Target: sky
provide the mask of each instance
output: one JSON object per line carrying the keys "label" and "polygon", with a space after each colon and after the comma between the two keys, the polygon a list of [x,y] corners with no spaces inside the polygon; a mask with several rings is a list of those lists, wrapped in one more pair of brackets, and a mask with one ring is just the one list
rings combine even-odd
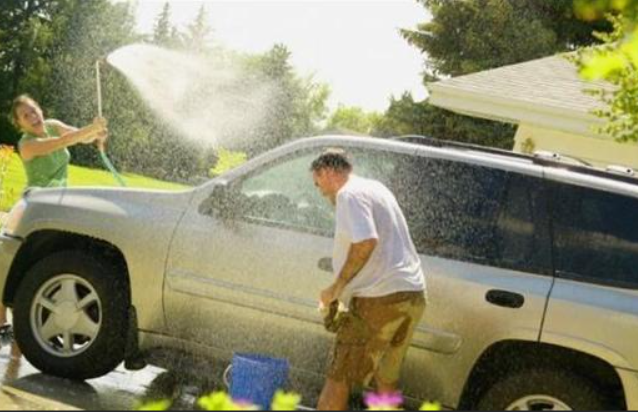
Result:
{"label": "sky", "polygon": [[[416,99],[424,99],[426,92],[421,80],[424,58],[418,49],[408,44],[398,33],[398,28],[413,28],[430,18],[425,8],[415,0],[206,0],[171,0],[172,23],[182,30],[194,20],[200,7],[204,2],[215,39],[227,47],[238,51],[259,53],[267,51],[276,43],[284,43],[292,53],[291,62],[301,75],[313,75],[315,80],[329,84],[332,92],[329,104],[332,109],[339,104],[361,107],[368,111],[386,111],[391,94],[398,97],[405,91],[410,91]],[[165,0],[138,0],[136,14],[138,30],[143,33],[152,33],[154,23],[164,4]]]}

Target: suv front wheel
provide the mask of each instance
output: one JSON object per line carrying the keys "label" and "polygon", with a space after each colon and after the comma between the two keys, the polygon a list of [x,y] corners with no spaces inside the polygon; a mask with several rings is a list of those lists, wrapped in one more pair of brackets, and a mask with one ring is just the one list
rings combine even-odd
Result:
{"label": "suv front wheel", "polygon": [[484,394],[478,404],[478,410],[607,410],[614,409],[605,395],[603,390],[594,383],[574,373],[562,370],[552,369],[532,369],[508,375],[494,383]]}
{"label": "suv front wheel", "polygon": [[34,265],[24,276],[15,297],[14,312],[15,338],[25,357],[37,368],[46,373],[72,379],[88,379],[101,376],[113,370],[123,359],[125,351],[129,298],[128,286],[115,267],[88,252],[76,251],[64,251],[47,256]]}

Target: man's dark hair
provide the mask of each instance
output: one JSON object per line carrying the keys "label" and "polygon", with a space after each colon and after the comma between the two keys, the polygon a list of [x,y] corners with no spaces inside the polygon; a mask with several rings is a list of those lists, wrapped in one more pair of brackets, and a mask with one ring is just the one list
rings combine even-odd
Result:
{"label": "man's dark hair", "polygon": [[352,169],[352,165],[345,151],[341,149],[328,149],[314,160],[311,165],[310,170],[314,172],[317,172],[324,169],[332,169],[338,172],[350,172]]}

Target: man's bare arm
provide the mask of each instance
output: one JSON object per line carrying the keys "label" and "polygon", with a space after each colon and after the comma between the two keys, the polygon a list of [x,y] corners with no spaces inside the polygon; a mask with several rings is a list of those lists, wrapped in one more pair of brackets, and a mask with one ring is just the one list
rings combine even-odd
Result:
{"label": "man's bare arm", "polygon": [[357,275],[369,260],[378,242],[378,239],[368,239],[361,242],[351,244],[348,253],[346,261],[337,278],[333,285],[321,293],[321,300],[324,305],[328,305],[339,298],[344,289]]}

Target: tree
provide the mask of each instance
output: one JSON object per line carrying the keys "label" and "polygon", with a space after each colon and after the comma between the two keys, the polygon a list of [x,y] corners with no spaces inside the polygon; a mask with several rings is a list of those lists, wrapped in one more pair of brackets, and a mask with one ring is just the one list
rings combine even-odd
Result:
{"label": "tree", "polygon": [[588,90],[599,98],[606,106],[593,112],[608,122],[599,129],[600,133],[610,136],[621,142],[638,141],[638,1],[613,2],[604,0],[596,1],[579,0],[575,2],[575,8],[580,17],[587,20],[596,19],[605,15],[613,25],[614,30],[611,34],[601,33],[596,33],[604,44],[580,50],[573,60],[579,68],[581,75],[588,80],[605,80],[616,86],[614,91],[598,89]]}
{"label": "tree", "polygon": [[157,45],[170,48],[178,48],[182,45],[179,32],[171,23],[171,10],[170,3],[166,2],[163,7],[162,11],[157,18],[154,27],[152,42]]}
{"label": "tree", "polygon": [[[410,44],[416,47],[427,57],[424,83],[435,81],[450,76],[458,76],[542,57],[569,50],[583,44],[590,44],[596,40],[590,35],[592,28],[605,28],[605,24],[598,20],[588,23],[576,19],[567,0],[546,1],[540,0],[417,0],[432,12],[432,20],[418,25],[416,29],[404,29],[400,32]],[[384,128],[393,124],[404,132],[427,134],[434,137],[494,145],[501,147],[512,147],[514,128],[506,125],[490,125],[489,121],[476,119],[428,107],[412,108],[409,99],[404,96],[400,99],[392,99]],[[413,104],[429,106],[427,100]],[[491,133],[482,136],[477,133]],[[391,133],[386,129],[383,133]]]}
{"label": "tree", "polygon": [[525,16],[508,0],[423,0],[426,6],[430,8],[433,15],[432,21],[418,26],[418,30],[402,30],[403,35],[409,43],[426,52],[429,58],[428,62],[434,76],[446,75],[457,76],[548,55],[556,49],[556,36],[554,32],[543,25],[541,21]]}
{"label": "tree", "polygon": [[407,41],[418,48],[429,57],[428,63],[436,79],[440,76],[457,76],[534,59],[565,51],[574,49],[578,46],[592,44],[597,40],[591,35],[592,30],[609,29],[608,25],[598,20],[588,24],[583,22],[575,17],[569,1],[561,0],[549,2],[540,0],[417,0],[432,12],[432,21],[417,25],[417,30],[405,29],[400,31]]}
{"label": "tree", "polygon": [[373,133],[381,121],[383,116],[376,112],[367,113],[361,107],[348,107],[340,104],[335,111],[330,117],[327,123],[326,130],[330,132],[353,132],[368,135]]}
{"label": "tree", "polygon": [[162,11],[155,22],[153,34],[153,41],[155,44],[162,45],[168,44],[170,41],[172,30],[170,20],[170,5],[167,1],[163,7]]}
{"label": "tree", "polygon": [[277,44],[264,54],[255,56],[247,56],[243,63],[250,75],[251,79],[246,85],[251,88],[267,85],[269,92],[269,99],[265,117],[258,127],[249,132],[248,144],[241,147],[252,155],[262,152],[293,138],[299,137],[315,133],[318,129],[318,123],[326,117],[326,102],[329,95],[329,89],[326,85],[317,83],[310,77],[300,77],[294,70],[289,61],[291,54],[287,47],[281,44]]}
{"label": "tree", "polygon": [[513,136],[513,126],[507,124],[458,115],[423,102],[415,102],[411,94],[406,92],[400,99],[391,98],[390,107],[372,134],[387,137],[417,134],[447,140],[452,140],[507,149],[511,149],[513,143],[511,138],[503,138],[503,136]]}
{"label": "tree", "polygon": [[539,18],[545,26],[549,28],[555,33],[557,42],[559,49],[572,50],[599,42],[593,32],[597,31],[604,32],[610,32],[611,26],[607,20],[600,16],[587,20],[583,20],[574,8],[574,0],[524,0],[516,3],[523,11]]}
{"label": "tree", "polygon": [[186,48],[195,52],[200,53],[207,49],[208,44],[210,40],[210,36],[212,32],[212,29],[207,22],[206,9],[204,5],[202,5],[199,10],[194,22],[189,25],[185,39]]}

